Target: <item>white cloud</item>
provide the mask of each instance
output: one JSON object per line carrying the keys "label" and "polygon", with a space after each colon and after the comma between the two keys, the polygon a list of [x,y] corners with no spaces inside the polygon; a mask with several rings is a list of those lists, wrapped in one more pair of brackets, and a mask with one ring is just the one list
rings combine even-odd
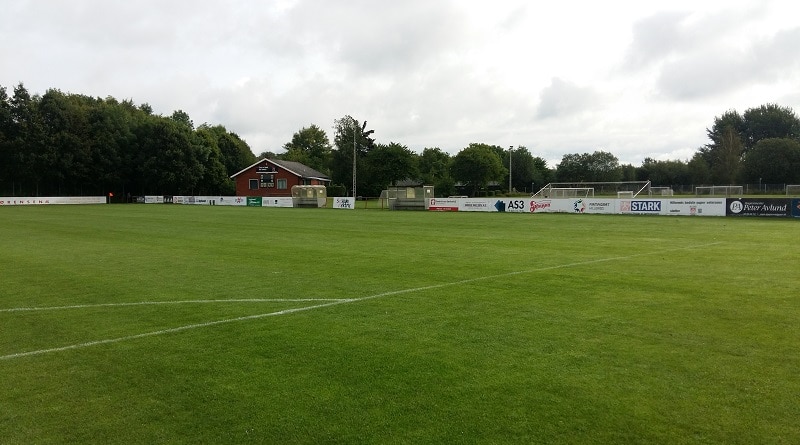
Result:
{"label": "white cloud", "polygon": [[42,93],[48,88],[150,103],[159,114],[182,109],[197,123],[221,124],[245,138],[255,152],[276,151],[300,128],[313,124],[330,131],[334,120],[348,114],[369,122],[380,142],[400,142],[415,150],[435,146],[454,153],[472,142],[526,146],[544,159],[559,160],[563,154],[603,149],[617,155],[622,162],[638,163],[645,157],[685,156],[705,142],[705,130],[721,112],[773,102],[800,108],[798,51],[799,33],[791,0],[631,1],[596,2],[573,0],[536,5],[524,0],[462,1],[285,0],[270,2],[239,0],[222,3],[203,0],[112,2],[97,0],[39,0],[35,2],[10,2],[0,20],[0,85],[10,88],[22,80],[31,92]]}

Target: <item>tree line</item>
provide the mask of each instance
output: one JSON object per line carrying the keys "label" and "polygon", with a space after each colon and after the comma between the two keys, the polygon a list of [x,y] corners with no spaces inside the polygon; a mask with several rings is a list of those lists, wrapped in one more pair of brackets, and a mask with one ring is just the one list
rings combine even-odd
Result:
{"label": "tree line", "polygon": [[[471,143],[453,156],[437,147],[427,147],[417,154],[399,142],[377,143],[367,124],[348,115],[334,121],[333,142],[317,124],[299,129],[283,147],[283,153],[264,152],[258,157],[298,161],[331,177],[330,196],[350,195],[356,189],[359,196],[377,196],[389,185],[421,183],[434,186],[437,196],[463,194],[472,196],[489,190],[508,191],[509,184],[516,193],[529,193],[550,182],[604,182],[649,180],[659,186],[752,183],[800,183],[800,121],[791,108],[768,104],[739,113],[732,109],[717,117],[707,132],[709,143],[699,148],[690,160],[659,161],[647,157],[641,165],[621,164],[616,156],[603,150],[563,155],[560,163],[551,168],[543,158],[532,155],[525,146],[507,147],[484,143]],[[236,192],[230,176],[255,162],[257,158],[244,140],[221,125],[203,124],[196,128],[188,114],[179,110],[168,116],[155,115],[148,104],[136,105],[131,100],[102,99],[50,89],[43,96],[30,95],[21,82],[10,95],[0,86],[0,196],[96,195],[110,192],[139,195],[231,195]]]}
{"label": "tree line", "polygon": [[32,95],[20,82],[9,96],[5,87],[0,87],[0,195],[33,196],[104,195],[108,193],[143,195],[147,194],[200,195],[210,194],[231,195],[236,192],[229,176],[254,163],[256,158],[245,141],[222,126],[203,124],[196,129],[187,113],[179,110],[167,117],[153,114],[152,108],[146,103],[138,106],[129,100],[104,99],[75,94],[67,94],[52,88],[43,95]]}

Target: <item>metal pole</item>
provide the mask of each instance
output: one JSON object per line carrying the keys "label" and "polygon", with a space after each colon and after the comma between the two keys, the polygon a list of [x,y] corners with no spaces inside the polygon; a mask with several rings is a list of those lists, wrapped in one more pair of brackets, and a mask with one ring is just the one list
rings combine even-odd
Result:
{"label": "metal pole", "polygon": [[356,174],[357,168],[356,170],[357,142],[356,134],[357,128],[357,123],[354,118],[353,123],[354,126],[353,133],[354,140],[353,145],[353,179],[352,190],[354,202],[356,198]]}
{"label": "metal pole", "polygon": [[512,154],[513,146],[509,146],[509,194],[513,193],[512,192],[512,167],[511,158]]}

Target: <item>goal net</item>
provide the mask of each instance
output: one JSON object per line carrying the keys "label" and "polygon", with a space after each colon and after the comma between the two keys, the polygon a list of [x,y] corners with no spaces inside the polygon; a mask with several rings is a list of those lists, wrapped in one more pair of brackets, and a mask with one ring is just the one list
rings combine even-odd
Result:
{"label": "goal net", "polygon": [[786,195],[789,196],[800,196],[800,185],[786,185]]}
{"label": "goal net", "polygon": [[549,183],[531,196],[535,198],[558,198],[589,197],[601,196],[614,197],[624,196],[625,197],[635,197],[642,193],[649,193],[650,187],[650,181],[622,181],[620,182],[588,182],[566,183]]}
{"label": "goal net", "polygon": [[743,196],[743,186],[737,185],[730,185],[726,186],[699,186],[695,187],[695,196],[702,196],[706,195],[711,196]]}
{"label": "goal net", "polygon": [[672,188],[670,187],[651,187],[649,193],[652,196],[673,196],[674,192]]}

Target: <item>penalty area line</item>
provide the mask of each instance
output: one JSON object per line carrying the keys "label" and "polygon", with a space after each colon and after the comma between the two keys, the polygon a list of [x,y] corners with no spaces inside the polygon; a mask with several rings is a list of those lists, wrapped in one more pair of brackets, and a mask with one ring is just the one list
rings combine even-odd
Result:
{"label": "penalty area line", "polygon": [[84,348],[99,345],[109,344],[202,328],[225,324],[290,314],[344,304],[353,303],[397,295],[461,285],[481,281],[499,278],[547,271],[615,261],[619,261],[642,257],[709,247],[724,244],[721,242],[715,242],[695,246],[681,247],[614,257],[601,258],[558,265],[548,266],[485,276],[426,286],[391,291],[358,298],[334,300],[315,305],[289,309],[273,312],[200,323],[110,339],[99,340],[65,346],[11,354],[0,356],[0,361]]}

